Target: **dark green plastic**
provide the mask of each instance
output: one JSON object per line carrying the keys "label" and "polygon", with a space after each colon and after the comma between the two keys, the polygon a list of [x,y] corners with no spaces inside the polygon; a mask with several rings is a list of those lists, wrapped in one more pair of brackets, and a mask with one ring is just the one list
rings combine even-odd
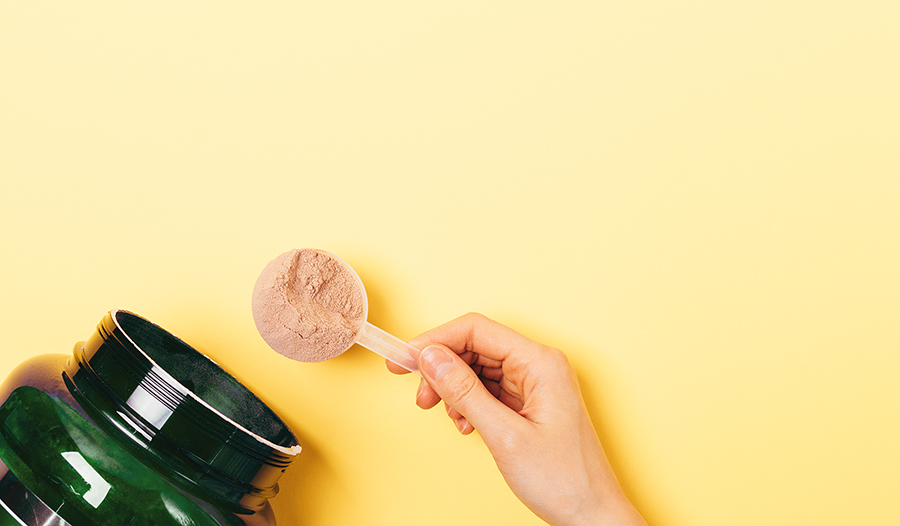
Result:
{"label": "dark green plastic", "polygon": [[90,339],[77,345],[71,358],[61,355],[41,355],[20,365],[0,388],[0,526],[80,525],[175,526],[275,526],[275,520],[268,499],[277,494],[277,480],[300,451],[292,432],[267,406],[229,374],[182,341],[146,320],[126,311],[114,311],[105,316]]}

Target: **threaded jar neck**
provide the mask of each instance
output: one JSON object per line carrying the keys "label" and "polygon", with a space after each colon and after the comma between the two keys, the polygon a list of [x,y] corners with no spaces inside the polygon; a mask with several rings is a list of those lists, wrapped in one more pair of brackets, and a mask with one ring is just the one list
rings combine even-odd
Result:
{"label": "threaded jar neck", "polygon": [[301,447],[287,425],[267,406],[232,376],[212,361],[169,332],[141,317],[118,309],[107,314],[89,339],[76,347],[64,378],[69,390],[95,422],[140,458],[187,491],[236,513],[251,513],[263,507],[268,499],[277,494],[277,480],[299,453]]}

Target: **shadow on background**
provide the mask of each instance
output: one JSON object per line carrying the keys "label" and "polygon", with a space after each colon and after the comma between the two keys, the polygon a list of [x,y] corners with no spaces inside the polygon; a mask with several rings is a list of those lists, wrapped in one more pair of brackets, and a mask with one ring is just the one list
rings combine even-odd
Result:
{"label": "shadow on background", "polygon": [[[397,319],[391,308],[390,293],[382,284],[392,282],[389,269],[372,263],[368,258],[356,265],[353,261],[348,261],[360,277],[366,290],[368,308],[367,321],[371,324],[405,340],[415,335],[398,334],[396,331]],[[360,367],[371,367],[370,362],[374,359],[383,363],[383,358],[356,343],[350,350],[335,358],[341,365],[355,368]],[[375,279],[376,275],[382,279]]]}
{"label": "shadow on background", "polygon": [[280,492],[271,502],[279,525],[311,525],[319,523],[322,515],[326,511],[320,503],[331,501],[330,496],[342,491],[334,473],[330,469],[325,459],[319,452],[321,448],[297,431],[302,426],[286,417],[285,421],[294,432],[299,442],[303,447],[303,451],[287,470],[279,481]]}
{"label": "shadow on background", "polygon": [[[266,394],[264,389],[251,389],[254,394],[276,413],[291,429],[303,449],[279,480],[279,494],[270,501],[279,525],[309,525],[318,523],[335,493],[342,491],[341,484],[321,453],[322,448],[302,432],[303,427],[287,406],[297,400],[276,398]],[[163,316],[159,316],[162,326],[208,357],[212,359],[240,381],[249,387],[247,371],[241,371],[241,355],[230,354],[238,350],[241,354],[251,347],[260,351],[274,354],[257,335],[253,334],[259,341],[246,341],[247,333],[240,326],[254,323],[237,312],[209,303],[190,303],[182,301],[172,304]],[[249,308],[245,316],[250,317]]]}
{"label": "shadow on background", "polygon": [[598,399],[604,398],[606,394],[597,386],[602,384],[603,373],[594,371],[589,375],[585,374],[584,369],[578,365],[577,360],[572,359],[571,362],[576,371],[580,389],[593,425],[606,455],[620,485],[625,494],[639,512],[643,513],[641,503],[643,494],[639,489],[639,485],[635,483],[626,469],[622,467],[618,460],[619,445],[608,432],[602,410],[594,403]]}
{"label": "shadow on background", "polygon": [[619,451],[628,448],[616,440],[615,430],[609,430],[603,410],[598,400],[605,400],[610,394],[609,390],[603,388],[609,375],[605,366],[589,368],[579,360],[579,356],[590,354],[597,356],[608,356],[610,351],[593,348],[586,349],[583,343],[570,339],[565,334],[547,328],[544,323],[534,320],[515,312],[484,313],[485,314],[530,338],[543,344],[558,348],[565,353],[576,372],[579,385],[589,416],[609,462],[623,491],[635,507],[643,514],[641,503],[644,497],[638,482],[633,480],[620,461]]}
{"label": "shadow on background", "polygon": [[389,269],[374,262],[371,257],[360,258],[358,263],[349,262],[364,284],[368,301],[368,321],[372,324],[391,332],[391,327],[382,325],[389,325],[394,318],[391,312],[389,299],[390,295],[381,284],[393,282]]}

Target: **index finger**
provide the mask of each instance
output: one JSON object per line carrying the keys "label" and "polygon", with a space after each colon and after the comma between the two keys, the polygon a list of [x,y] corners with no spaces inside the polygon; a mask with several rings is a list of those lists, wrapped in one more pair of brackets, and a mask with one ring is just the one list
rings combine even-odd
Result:
{"label": "index finger", "polygon": [[410,340],[409,344],[421,349],[432,343],[439,343],[445,345],[458,354],[473,352],[483,357],[498,362],[502,362],[516,353],[520,353],[524,350],[534,350],[542,348],[540,344],[526,337],[514,330],[479,313],[468,313],[424,333]]}

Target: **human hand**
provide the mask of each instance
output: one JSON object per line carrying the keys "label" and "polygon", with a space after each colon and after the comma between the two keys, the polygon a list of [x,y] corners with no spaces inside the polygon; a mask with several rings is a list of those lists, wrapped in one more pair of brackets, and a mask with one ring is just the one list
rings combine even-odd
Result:
{"label": "human hand", "polygon": [[[422,350],[418,362],[423,376],[416,397],[417,405],[427,410],[443,399],[449,416],[464,436],[477,428],[511,490],[534,513],[553,526],[614,524],[621,525],[647,525],[624,495],[606,458],[583,401],[574,371],[562,351],[538,343],[497,322],[475,313],[458,318],[410,340],[410,344]],[[408,371],[388,361],[388,368],[399,375]]]}

